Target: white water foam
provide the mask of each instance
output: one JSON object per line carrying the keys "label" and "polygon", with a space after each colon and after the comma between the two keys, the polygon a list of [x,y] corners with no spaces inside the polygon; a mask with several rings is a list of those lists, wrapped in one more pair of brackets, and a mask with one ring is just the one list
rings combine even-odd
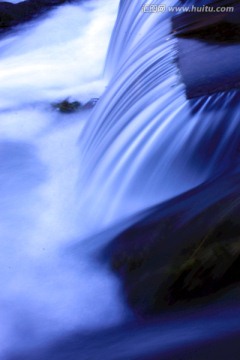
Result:
{"label": "white water foam", "polygon": [[77,211],[82,195],[77,186],[79,167],[85,165],[79,163],[79,151],[77,140],[89,116],[90,111],[80,114],[68,115],[60,114],[51,108],[50,102],[63,99],[67,96],[84,101],[101,94],[106,84],[102,76],[106,52],[117,9],[117,3],[104,0],[59,7],[38,20],[25,24],[2,38],[0,42],[0,104],[0,206],[1,210],[0,233],[0,274],[1,282],[0,305],[0,355],[2,360],[8,352],[16,352],[63,335],[78,328],[83,330],[107,326],[122,320],[124,310],[117,297],[118,285],[107,269],[95,264],[88,252],[80,247],[74,258],[70,247],[83,239],[84,220]]}

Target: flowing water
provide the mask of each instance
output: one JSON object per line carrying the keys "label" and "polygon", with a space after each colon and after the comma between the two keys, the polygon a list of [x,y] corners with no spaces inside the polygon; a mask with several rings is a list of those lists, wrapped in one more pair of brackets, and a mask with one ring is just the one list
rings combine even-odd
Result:
{"label": "flowing water", "polygon": [[[194,101],[187,101],[176,63],[176,40],[170,34],[171,25],[168,13],[158,14],[142,14],[139,0],[120,1],[120,9],[107,56],[107,48],[117,12],[118,1],[104,0],[92,0],[62,6],[36,20],[19,27],[0,39],[0,194],[1,216],[0,273],[1,283],[0,306],[0,353],[4,354],[44,343],[74,330],[97,329],[120,323],[129,315],[118,294],[118,284],[108,270],[94,262],[89,255],[90,248],[84,240],[103,229],[143,209],[177,195],[225,172],[238,161],[239,140],[238,123],[238,93],[234,91]],[[68,97],[83,101],[102,96],[94,110],[70,115],[60,114],[51,108],[51,103]],[[77,249],[73,258],[71,248]],[[83,246],[73,248],[82,241]]]}
{"label": "flowing water", "polygon": [[62,6],[34,21],[23,25],[3,36],[0,41],[0,204],[1,211],[0,230],[1,235],[0,250],[0,273],[1,283],[0,306],[0,357],[8,351],[13,351],[20,347],[25,348],[76,328],[97,328],[118,322],[123,310],[114,290],[117,285],[105,269],[100,270],[79,252],[74,260],[64,249],[82,239],[85,225],[78,208],[82,191],[78,191],[77,185],[80,168],[79,155],[78,139],[83,127],[88,120],[90,111],[71,115],[61,114],[51,108],[51,103],[69,97],[85,102],[94,97],[99,97],[106,85],[103,75],[104,63],[111,32],[117,11],[117,2],[103,0],[80,3]]}
{"label": "flowing water", "polygon": [[[238,120],[239,116],[238,109],[239,93],[235,91],[191,101],[187,100],[181,78],[176,65],[177,49],[177,40],[170,35],[171,25],[168,13],[141,13],[141,4],[137,1],[122,1],[117,23],[114,30],[107,60],[106,73],[112,76],[108,88],[81,136],[82,160],[86,165],[82,180],[84,184],[93,177],[92,188],[96,202],[102,203],[105,198],[107,204],[105,221],[110,222],[121,216],[125,216],[188,190],[225,171],[238,159],[239,143]],[[96,189],[102,189],[97,195]],[[155,5],[162,1],[154,1]]]}

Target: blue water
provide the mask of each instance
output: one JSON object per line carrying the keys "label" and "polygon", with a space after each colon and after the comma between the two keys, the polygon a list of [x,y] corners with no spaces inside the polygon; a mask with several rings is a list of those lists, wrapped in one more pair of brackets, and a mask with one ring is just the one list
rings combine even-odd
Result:
{"label": "blue water", "polygon": [[[78,190],[79,170],[85,166],[79,162],[78,138],[90,115],[90,110],[82,113],[65,116],[52,109],[51,103],[68,97],[84,102],[93,97],[99,97],[105,88],[107,81],[103,76],[106,53],[117,10],[117,4],[110,1],[93,1],[83,4],[78,3],[61,6],[30,23],[26,23],[1,37],[0,44],[0,214],[0,275],[1,281],[0,304],[0,358],[13,351],[33,347],[42,342],[47,342],[76,329],[102,328],[123,321],[125,310],[117,294],[118,284],[109,271],[89,260],[90,255],[80,250],[73,257],[67,249],[85,239],[86,228],[83,210],[80,204],[85,189]],[[92,233],[98,230],[92,227]],[[98,299],[93,295],[98,292]]]}
{"label": "blue water", "polygon": [[[82,150],[82,160],[85,164],[83,176],[83,185],[93,179],[89,192],[94,194],[94,202],[106,200],[106,223],[128,215],[177,195],[217,176],[236,164],[239,152],[239,114],[238,110],[239,92],[235,91],[195,100],[187,100],[180,73],[176,65],[177,53],[177,40],[171,34],[171,23],[169,13],[141,13],[141,3],[135,1],[122,1],[117,23],[115,26],[108,54],[105,71],[111,79],[109,85],[80,138],[80,146]],[[170,0],[167,4],[175,4]],[[97,188],[102,190],[97,194]]]}
{"label": "blue water", "polygon": [[[83,333],[105,334],[104,329],[121,325],[128,321],[134,322],[132,314],[123,301],[118,281],[106,266],[98,264],[91,256],[133,219],[138,212],[180,194],[224,173],[238,167],[239,140],[238,121],[239,93],[234,91],[193,101],[186,100],[184,85],[176,65],[176,40],[170,33],[171,26],[169,14],[142,14],[139,0],[121,1],[117,21],[118,1],[93,1],[64,5],[37,20],[23,25],[0,39],[0,144],[1,216],[0,271],[1,283],[0,306],[0,356],[6,360],[10,354],[29,353],[31,359],[37,359],[34,349],[45,349],[48,345],[77,332],[81,338]],[[223,307],[214,316],[197,314],[185,324],[183,315],[180,320],[166,318],[155,328],[150,325],[146,333],[134,325],[130,334],[133,340],[126,338],[127,331],[116,330],[116,341],[110,342],[107,333],[102,346],[93,341],[81,351],[74,345],[66,345],[67,353],[56,355],[56,359],[131,359],[150,353],[150,349],[171,347],[176,343],[182,346],[193,341],[199,342],[240,330],[232,309],[224,309],[225,316],[219,317]],[[85,101],[92,97],[101,97],[93,111],[65,116],[51,109],[51,102],[67,98]],[[55,359],[51,353],[41,359]],[[110,229],[107,236],[100,231]]]}

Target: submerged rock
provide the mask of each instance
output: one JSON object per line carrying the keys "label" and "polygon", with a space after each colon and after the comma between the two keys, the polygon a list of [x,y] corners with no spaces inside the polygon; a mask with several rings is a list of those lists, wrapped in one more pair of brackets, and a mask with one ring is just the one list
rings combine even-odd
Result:
{"label": "submerged rock", "polygon": [[97,103],[99,99],[97,98],[93,98],[91,99],[86,103],[83,105],[83,109],[87,109],[85,110],[93,108]]}

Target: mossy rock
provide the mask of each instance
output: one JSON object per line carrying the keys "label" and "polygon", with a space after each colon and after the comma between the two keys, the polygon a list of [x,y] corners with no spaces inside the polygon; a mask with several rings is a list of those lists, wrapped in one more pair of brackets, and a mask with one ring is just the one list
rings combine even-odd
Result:
{"label": "mossy rock", "polygon": [[192,253],[190,251],[188,256],[183,257],[177,260],[176,263],[168,268],[169,280],[169,286],[166,298],[168,303],[172,304],[182,300],[190,300],[196,298],[210,295],[235,283],[240,281],[240,239],[237,238],[226,242],[215,243],[204,245]]}

